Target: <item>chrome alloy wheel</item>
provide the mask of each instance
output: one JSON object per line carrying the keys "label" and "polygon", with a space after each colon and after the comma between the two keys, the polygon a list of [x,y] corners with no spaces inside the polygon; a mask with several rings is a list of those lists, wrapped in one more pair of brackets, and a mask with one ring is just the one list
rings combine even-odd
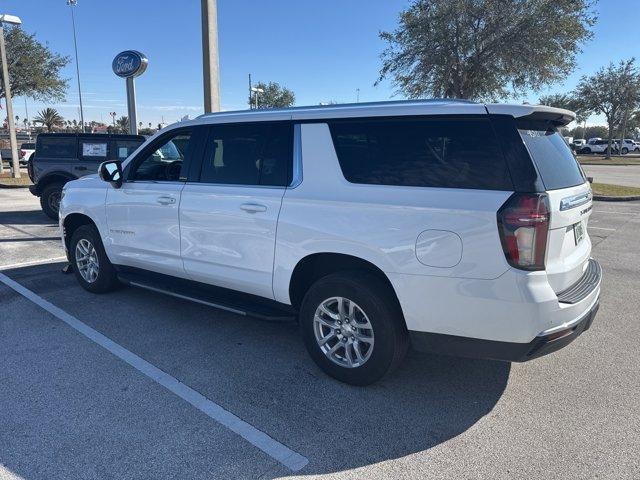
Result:
{"label": "chrome alloy wheel", "polygon": [[373,352],[374,344],[374,335],[373,328],[366,314],[355,302],[343,297],[332,297],[321,302],[314,315],[314,333],[318,345],[327,358],[339,366],[350,368],[360,367],[367,362]]}
{"label": "chrome alloy wheel", "polygon": [[95,282],[99,273],[99,263],[96,250],[90,241],[82,237],[77,243],[75,251],[75,255],[76,265],[80,274],[85,281],[89,283]]}

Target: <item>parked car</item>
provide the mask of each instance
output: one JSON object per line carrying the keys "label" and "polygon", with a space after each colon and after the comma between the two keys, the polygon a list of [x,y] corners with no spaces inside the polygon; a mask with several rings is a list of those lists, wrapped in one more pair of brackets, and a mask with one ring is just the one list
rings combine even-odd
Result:
{"label": "parked car", "polygon": [[[608,145],[608,140],[602,139],[590,139],[587,144],[582,147],[577,152],[581,154],[602,153],[606,153]],[[611,152],[617,154],[619,150],[618,149],[619,144],[614,141],[611,145]]]}
{"label": "parked car", "polygon": [[21,164],[26,165],[34,152],[36,147],[35,143],[22,143],[20,147],[19,155]]}
{"label": "parked car", "polygon": [[620,139],[615,139],[616,144],[621,146],[620,152],[623,154],[626,154],[630,152],[640,152],[640,144],[632,139],[624,139],[621,145]]}
{"label": "parked car", "polygon": [[574,139],[573,144],[574,149],[577,150],[578,150],[586,144],[586,140],[584,139]]}
{"label": "parked car", "polygon": [[587,225],[592,206],[590,186],[557,128],[574,121],[573,112],[542,106],[481,104],[459,101],[413,101],[208,114],[164,129],[124,161],[105,161],[97,174],[66,184],[59,213],[64,246],[78,283],[89,292],[106,293],[122,283],[248,315],[274,320],[297,320],[307,352],[324,372],[342,381],[362,385],[376,381],[400,363],[411,342],[417,350],[511,361],[526,361],[562,348],[589,328],[599,305],[601,268],[591,255]]}
{"label": "parked car", "polygon": [[28,173],[33,185],[29,187],[32,194],[39,197],[42,209],[46,215],[53,219],[58,220],[58,209],[63,186],[69,181],[97,172],[98,165],[102,162],[108,160],[123,160],[143,143],[146,138],[136,135],[110,134],[65,133],[43,133],[37,137],[35,153],[31,155],[28,164]]}

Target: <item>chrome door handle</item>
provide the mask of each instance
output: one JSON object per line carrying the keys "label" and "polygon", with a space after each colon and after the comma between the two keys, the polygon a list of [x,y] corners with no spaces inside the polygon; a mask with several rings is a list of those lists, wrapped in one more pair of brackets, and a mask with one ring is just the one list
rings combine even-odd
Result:
{"label": "chrome door handle", "polygon": [[265,205],[253,203],[245,203],[240,206],[240,209],[250,213],[264,212],[268,209]]}
{"label": "chrome door handle", "polygon": [[174,204],[176,203],[176,199],[173,197],[165,196],[161,196],[157,198],[157,203],[161,204],[162,205],[167,205]]}

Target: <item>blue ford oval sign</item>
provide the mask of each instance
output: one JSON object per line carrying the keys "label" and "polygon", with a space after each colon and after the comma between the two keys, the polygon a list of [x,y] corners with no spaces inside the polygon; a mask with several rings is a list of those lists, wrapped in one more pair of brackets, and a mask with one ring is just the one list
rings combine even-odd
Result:
{"label": "blue ford oval sign", "polygon": [[115,57],[112,63],[112,68],[115,74],[123,78],[140,76],[146,69],[148,64],[148,58],[143,54],[134,50],[128,50],[120,53]]}

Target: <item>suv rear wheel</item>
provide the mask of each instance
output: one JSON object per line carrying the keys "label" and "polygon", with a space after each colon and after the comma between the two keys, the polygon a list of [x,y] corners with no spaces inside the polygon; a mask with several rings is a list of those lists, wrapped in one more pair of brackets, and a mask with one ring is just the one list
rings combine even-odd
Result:
{"label": "suv rear wheel", "polygon": [[90,225],[83,225],[74,232],[69,246],[70,258],[73,269],[77,280],[84,289],[93,293],[103,293],[111,291],[118,287],[119,283],[117,279],[116,271],[107,256],[98,232],[94,226]]}
{"label": "suv rear wheel", "polygon": [[355,385],[368,385],[378,380],[398,366],[404,357],[409,345],[408,336],[399,307],[388,286],[371,273],[354,271],[331,274],[315,282],[304,297],[299,314],[301,332],[306,348],[317,365],[327,374],[343,382]]}
{"label": "suv rear wheel", "polygon": [[58,215],[62,192],[63,184],[61,183],[53,183],[46,186],[42,192],[40,199],[41,208],[47,216],[54,220],[58,220]]}

